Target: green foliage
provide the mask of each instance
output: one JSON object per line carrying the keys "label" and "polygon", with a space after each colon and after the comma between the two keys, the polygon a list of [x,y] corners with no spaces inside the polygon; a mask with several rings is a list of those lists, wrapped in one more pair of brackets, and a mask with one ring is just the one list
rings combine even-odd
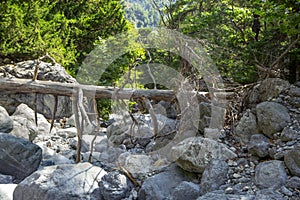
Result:
{"label": "green foliage", "polygon": [[34,59],[46,53],[47,52],[58,62],[64,66],[70,74],[75,75],[79,67],[86,56],[94,47],[94,43],[99,37],[105,38],[127,30],[129,23],[125,20],[122,4],[117,0],[110,1],[102,0],[84,0],[74,1],[64,0],[44,1],[28,0],[22,1],[8,0],[0,4],[0,57],[8,57],[15,61],[30,59]]}
{"label": "green foliage", "polygon": [[[216,63],[223,76],[230,77],[236,81],[242,83],[249,83],[265,77],[265,72],[258,68],[270,69],[274,70],[284,77],[283,73],[291,64],[286,60],[293,60],[294,65],[300,61],[294,52],[299,52],[299,40],[286,54],[285,51],[299,36],[300,17],[299,16],[300,6],[299,2],[295,0],[263,1],[259,0],[243,1],[231,1],[227,0],[217,1],[202,0],[201,1],[179,0],[163,10],[166,17],[167,27],[184,33],[197,39],[204,45],[208,52]],[[255,15],[257,15],[259,24],[259,33],[255,27]]]}

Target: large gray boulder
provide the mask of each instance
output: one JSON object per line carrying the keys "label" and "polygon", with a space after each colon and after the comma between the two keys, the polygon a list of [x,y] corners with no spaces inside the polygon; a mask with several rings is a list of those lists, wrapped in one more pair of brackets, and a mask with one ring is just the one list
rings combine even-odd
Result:
{"label": "large gray boulder", "polygon": [[249,98],[249,103],[253,105],[257,105],[256,104],[261,102],[271,100],[269,99],[275,98],[284,90],[288,88],[289,88],[290,84],[286,81],[278,78],[269,78],[264,80],[251,91]]}
{"label": "large gray boulder", "polygon": [[173,160],[176,160],[176,163],[182,168],[187,171],[199,173],[202,173],[209,162],[214,159],[224,160],[231,159],[235,158],[237,155],[229,149],[223,144],[217,142],[213,140],[207,138],[197,137],[191,137],[186,139],[179,143],[171,149],[171,156]]}
{"label": "large gray boulder", "polygon": [[172,194],[174,190],[182,181],[186,181],[183,175],[184,174],[179,173],[178,170],[171,169],[171,171],[163,172],[155,175],[145,180],[138,194],[138,199],[154,199],[152,200],[166,199]]}
{"label": "large gray boulder", "polygon": [[266,157],[269,153],[270,143],[269,145],[268,138],[261,134],[254,134],[256,135],[252,135],[250,141],[248,148],[250,154],[254,155],[252,156],[257,156],[261,158],[262,158]]}
{"label": "large gray boulder", "polygon": [[200,189],[199,185],[192,182],[184,181],[183,181],[175,188],[172,194],[169,198],[171,200],[176,200],[191,199],[189,200],[196,199],[200,196]]}
{"label": "large gray boulder", "polygon": [[0,173],[14,176],[15,182],[19,182],[32,173],[37,170],[42,159],[42,151],[40,147],[32,143],[27,140],[20,138],[4,133],[0,133]]}
{"label": "large gray boulder", "polygon": [[291,150],[285,154],[284,159],[285,164],[289,170],[291,174],[296,176],[300,177],[300,145],[298,145]]}
{"label": "large gray boulder", "polygon": [[140,154],[132,155],[127,152],[122,154],[121,154],[118,159],[121,165],[122,166],[129,171],[134,178],[139,178],[141,179],[149,174],[153,168],[153,166],[152,166],[154,162],[152,158],[149,156]]}
{"label": "large gray boulder", "polygon": [[91,198],[91,193],[98,187],[98,183],[106,173],[106,171],[99,167],[94,166],[89,163],[80,163],[78,164],[74,164],[58,165],[46,167],[41,170],[37,171],[28,177],[23,181],[19,183],[14,192],[13,196],[14,200],[41,200],[39,199],[48,200],[61,199],[68,200],[66,199],[79,200],[87,200]]}
{"label": "large gray boulder", "polygon": [[276,189],[284,185],[287,179],[287,174],[285,170],[284,163],[281,161],[275,160],[271,160],[273,161],[266,161],[259,164],[257,166],[255,170],[255,182],[258,187],[262,189],[267,188],[272,188]]}
{"label": "large gray boulder", "polygon": [[300,187],[300,177],[294,176],[295,177],[291,177],[288,181],[287,179],[286,186],[289,188],[298,189],[299,191]]}
{"label": "large gray boulder", "polygon": [[256,120],[256,116],[249,110],[248,111],[244,113],[238,124],[235,129],[235,133],[239,139],[240,138],[244,143],[248,143],[249,142],[252,135],[256,134],[260,133],[259,132]]}
{"label": "large gray boulder", "polygon": [[34,112],[31,108],[24,104],[20,104],[16,109],[14,113],[11,117],[13,120],[14,127],[10,134],[26,139],[30,140],[28,141],[33,141],[37,135],[49,135],[50,129],[50,124],[43,115],[42,115],[38,113],[37,116],[38,126],[36,126],[35,118],[34,116]]}
{"label": "large gray boulder", "polygon": [[224,184],[227,178],[227,174],[229,167],[227,163],[225,161],[217,160],[213,159],[215,160],[211,160],[209,164],[206,167],[202,175],[201,180],[201,192],[204,194],[211,191],[218,190],[220,186]]}
{"label": "large gray boulder", "polygon": [[11,132],[11,131],[13,128],[13,122],[9,115],[4,107],[0,106],[0,132],[7,133]]}
{"label": "large gray boulder", "polygon": [[[43,80],[59,82],[68,83],[76,83],[76,80],[69,75],[62,66],[57,64],[53,65],[50,63],[41,62],[39,66],[38,76],[37,79],[39,80]],[[34,109],[34,94],[14,94],[6,91],[4,92],[0,92],[0,105],[6,108],[9,114],[15,113],[15,109],[19,104],[23,103],[27,104],[30,108]],[[6,73],[9,78],[32,79],[34,71],[36,65],[36,61],[31,60],[18,63],[14,65],[6,65],[1,67],[6,71]],[[37,94],[37,111],[43,114],[46,118],[51,118],[54,106],[55,100],[54,95]],[[72,115],[72,110],[71,99],[68,97],[58,96],[58,106],[56,116],[60,118],[67,117]]]}
{"label": "large gray boulder", "polygon": [[282,131],[288,124],[291,121],[290,116],[288,112],[288,109],[282,105],[278,103],[272,102],[262,102],[256,106],[257,115],[257,119],[258,125],[260,129],[264,134],[270,138],[273,138],[274,133]]}

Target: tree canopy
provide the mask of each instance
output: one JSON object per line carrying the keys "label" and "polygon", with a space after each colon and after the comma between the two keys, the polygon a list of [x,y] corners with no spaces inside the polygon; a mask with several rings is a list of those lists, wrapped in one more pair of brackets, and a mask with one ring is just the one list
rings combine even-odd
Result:
{"label": "tree canopy", "polygon": [[[207,52],[215,62],[223,77],[226,77],[240,83],[250,83],[268,76],[285,78],[293,82],[299,79],[299,65],[300,61],[299,46],[300,3],[296,0],[260,0],[240,1],[218,0],[214,1],[206,0],[197,1],[185,0],[153,0],[149,1],[141,0],[112,1],[100,0],[23,0],[8,0],[0,2],[0,59],[8,58],[13,61],[18,61],[36,58],[47,53],[60,63],[74,76],[85,58],[97,45],[105,42],[107,38],[115,36],[122,32],[134,32],[134,27],[139,28],[159,26],[178,31],[191,37],[201,43]],[[103,84],[112,85],[129,67],[138,56],[142,59],[141,63],[147,63],[151,56],[151,62],[164,64],[180,71],[186,76],[193,75],[194,71],[192,66],[173,53],[156,49],[145,49],[146,51],[131,52],[117,59],[112,65],[111,70],[106,73],[107,81],[102,80]]]}
{"label": "tree canopy", "polygon": [[15,61],[30,59],[34,59],[46,53],[52,56],[55,60],[61,64],[74,76],[78,68],[88,53],[94,48],[94,44],[96,40],[120,33],[129,29],[129,23],[125,20],[123,7],[121,1],[115,0],[111,1],[101,0],[42,0],[26,0],[22,1],[16,0],[8,0],[0,2],[0,57],[9,59]]}
{"label": "tree canopy", "polygon": [[248,83],[267,76],[277,76],[282,78],[287,77],[292,82],[296,80],[296,71],[299,67],[300,60],[299,47],[300,3],[296,0],[277,0],[279,1],[265,0],[235,1],[221,0],[214,1],[204,0],[198,1],[182,0],[178,0],[174,3],[165,4],[161,12],[163,25],[171,29],[177,30],[193,37],[202,42],[224,76],[231,77],[236,81],[242,83]]}

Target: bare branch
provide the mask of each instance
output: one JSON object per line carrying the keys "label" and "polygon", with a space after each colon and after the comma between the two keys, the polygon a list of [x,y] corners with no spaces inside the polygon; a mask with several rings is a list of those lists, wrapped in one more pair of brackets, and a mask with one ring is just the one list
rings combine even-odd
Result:
{"label": "bare branch", "polygon": [[153,126],[154,141],[155,140],[157,136],[158,132],[158,123],[154,110],[150,101],[148,101],[150,100],[144,97],[143,100],[145,103],[147,107],[147,108],[149,111],[150,116],[152,120]]}
{"label": "bare branch", "polygon": [[152,58],[150,52],[147,50],[146,50],[149,57],[149,59],[147,63],[147,66],[149,74],[152,80],[154,85],[154,89],[156,90],[157,88],[156,81],[153,75],[150,67],[150,63],[152,60]]}
{"label": "bare branch", "polygon": [[57,95],[54,95],[55,100],[54,109],[53,110],[51,123],[50,132],[50,134],[52,130],[54,125],[55,117],[57,111],[58,103],[58,99]]}
{"label": "bare branch", "polygon": [[35,93],[34,96],[34,114],[35,122],[36,126],[38,126],[38,122],[37,111],[37,93]]}
{"label": "bare branch", "polygon": [[99,114],[98,116],[97,102],[95,98],[93,98],[93,104],[94,108],[95,118],[97,122],[97,127],[94,137],[91,142],[90,153],[88,160],[88,162],[91,162],[92,160],[93,149],[94,147],[94,143],[98,135],[98,133],[100,129]]}
{"label": "bare branch", "polygon": [[166,28],[167,26],[167,25],[164,19],[162,11],[160,10],[158,5],[157,4],[155,0],[152,0],[153,3],[156,9],[159,13],[163,24]]}

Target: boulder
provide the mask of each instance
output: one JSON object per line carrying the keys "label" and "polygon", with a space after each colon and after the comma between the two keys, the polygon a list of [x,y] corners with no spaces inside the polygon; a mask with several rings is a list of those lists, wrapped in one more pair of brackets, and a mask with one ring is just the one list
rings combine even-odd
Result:
{"label": "boulder", "polygon": [[101,199],[106,200],[120,200],[125,198],[129,196],[131,188],[133,187],[133,185],[125,175],[121,174],[117,171],[112,171],[103,176],[102,180],[99,183],[99,189],[101,197]]}
{"label": "boulder", "polygon": [[0,106],[0,132],[4,133],[8,133],[12,131],[13,127],[13,122],[9,115],[4,107]]}
{"label": "boulder", "polygon": [[291,127],[285,127],[281,133],[281,136],[280,137],[283,142],[289,142],[287,141],[298,140],[296,139],[300,138],[300,132],[296,130],[295,130]]}
{"label": "boulder", "polygon": [[255,183],[258,187],[262,189],[267,188],[272,188],[276,189],[279,188],[284,185],[287,179],[287,174],[285,170],[284,163],[281,161],[275,160],[271,160],[273,161],[266,161],[258,164],[255,170]]}
{"label": "boulder", "polygon": [[171,149],[171,156],[173,160],[176,160],[176,163],[182,168],[187,171],[199,173],[202,173],[209,162],[213,159],[226,160],[235,158],[237,155],[225,146],[225,145],[209,139],[200,137],[191,137],[186,139],[179,143]]}
{"label": "boulder", "polygon": [[272,138],[274,133],[282,131],[291,121],[290,116],[288,112],[288,109],[282,105],[278,103],[272,102],[262,102],[256,106],[257,116],[258,127],[267,137]]}
{"label": "boulder", "polygon": [[40,147],[32,143],[27,140],[20,138],[4,133],[0,133],[0,173],[14,176],[15,182],[19,182],[32,173],[37,170],[42,159],[42,151]]}
{"label": "boulder", "polygon": [[252,135],[256,134],[260,133],[259,132],[256,120],[256,116],[249,110],[243,114],[243,115],[235,129],[235,133],[237,137],[241,139],[242,142],[247,143],[249,142]]}
{"label": "boulder", "polygon": [[285,154],[284,159],[285,164],[289,170],[291,174],[296,176],[300,177],[300,145],[297,145],[291,150]]}
{"label": "boulder", "polygon": [[[68,75],[64,68],[60,65],[57,64],[53,65],[50,63],[41,62],[39,66],[38,76],[37,79],[42,80],[53,81],[65,83],[77,83],[75,79]],[[12,114],[17,106],[22,103],[27,104],[30,108],[34,109],[34,102],[35,94],[12,94],[5,92],[0,92],[0,105],[6,108],[9,114]],[[18,63],[14,65],[6,65],[1,67],[6,71],[7,76],[11,78],[32,79],[34,71],[36,65],[36,61],[31,60]],[[52,118],[52,114],[54,107],[55,99],[53,95],[37,94],[37,111],[42,114],[48,118]],[[58,105],[56,115],[57,118],[67,117],[72,115],[72,110],[71,99],[68,97],[58,96]]]}
{"label": "boulder", "polygon": [[80,200],[89,199],[92,192],[98,187],[98,183],[106,173],[102,168],[94,166],[89,163],[78,163],[80,164],[75,164],[57,165],[53,166],[45,167],[41,170],[37,171],[28,177],[20,183],[16,188],[13,195],[14,200],[37,200],[44,199],[42,200],[65,199]]}
{"label": "boulder", "polygon": [[252,135],[250,141],[248,149],[249,153],[253,155],[253,156],[257,156],[261,158],[262,158],[266,157],[269,153],[270,143],[269,145],[268,138],[261,134],[254,134],[256,135]]}
{"label": "boulder", "polygon": [[298,189],[299,191],[300,187],[300,177],[294,176],[287,180],[286,185],[288,188]]}
{"label": "boulder", "polygon": [[288,88],[289,88],[290,84],[286,81],[278,78],[268,78],[264,80],[251,91],[249,98],[249,103],[253,105],[257,105],[256,104],[261,102],[271,100],[269,99],[275,98],[284,90]]}
{"label": "boulder", "polygon": [[137,178],[142,179],[142,178],[147,176],[149,172],[151,172],[153,162],[152,158],[146,155],[142,155],[138,154],[136,155],[128,154],[127,152],[122,154],[121,154],[118,159],[121,165],[122,166],[128,171],[129,171],[134,178]]}
{"label": "boulder", "polygon": [[[13,120],[14,127],[10,134],[26,139],[30,140],[28,141],[33,141],[38,134],[41,135],[49,135],[50,127],[50,123],[46,120],[44,116],[38,113],[37,116],[38,126],[36,126],[34,114],[34,111],[26,105],[24,104],[20,104],[16,109],[14,113],[11,117]],[[55,131],[55,129],[52,130]]]}
{"label": "boulder", "polygon": [[119,156],[125,152],[125,149],[123,148],[116,147],[112,146],[110,146],[106,149],[103,150],[105,151],[100,152],[99,156],[93,158],[99,161],[105,165],[108,166],[112,167],[116,167],[116,163],[118,160]]}
{"label": "boulder", "polygon": [[202,175],[201,180],[201,192],[204,194],[211,191],[218,190],[221,185],[225,184],[226,179],[227,177],[227,173],[229,168],[228,164],[224,161],[214,159],[209,162],[209,163],[206,167]]}
{"label": "boulder", "polygon": [[285,100],[288,101],[289,104],[296,108],[300,108],[300,87],[292,86],[288,89],[290,90],[286,93],[290,96],[287,96]]}
{"label": "boulder", "polygon": [[182,181],[186,181],[183,175],[175,168],[168,171],[157,174],[145,180],[142,186],[139,191],[138,195],[138,199],[166,199],[172,194],[174,190]]}
{"label": "boulder", "polygon": [[183,181],[175,188],[173,192],[169,198],[171,200],[179,200],[188,199],[192,200],[193,199],[197,199],[200,195],[200,189],[199,185],[192,182],[184,181]]}

